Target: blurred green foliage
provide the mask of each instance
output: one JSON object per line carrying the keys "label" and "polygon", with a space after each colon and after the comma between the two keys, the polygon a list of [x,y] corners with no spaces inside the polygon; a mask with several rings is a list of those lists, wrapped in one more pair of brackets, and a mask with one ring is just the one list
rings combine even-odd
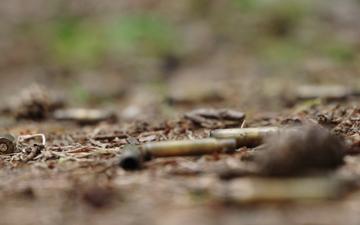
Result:
{"label": "blurred green foliage", "polygon": [[94,97],[92,97],[89,91],[82,87],[83,86],[79,83],[77,82],[73,84],[69,90],[73,99],[75,103],[80,104],[86,103],[91,101],[90,100]]}
{"label": "blurred green foliage", "polygon": [[299,1],[295,0],[289,0],[285,1],[281,0],[233,0],[234,6],[238,8],[243,13],[248,14],[252,14],[259,17],[259,14],[266,13],[262,16],[272,16],[270,15],[277,16],[281,16],[290,20],[298,20],[302,19],[305,14],[309,13],[309,10],[311,10],[311,6],[308,0]]}
{"label": "blurred green foliage", "polygon": [[108,53],[114,53],[121,56],[137,55],[160,56],[175,52],[177,47],[176,32],[171,25],[167,23],[165,19],[158,16],[144,14],[123,16],[114,21],[106,22],[93,22],[84,20],[77,18],[62,18],[49,25],[49,31],[52,37],[48,43],[51,54],[58,63],[68,66],[74,66],[78,64],[89,68],[101,63],[103,57]]}
{"label": "blurred green foliage", "polygon": [[259,0],[233,0],[233,1],[238,8],[244,11],[251,10],[255,9],[258,5],[259,4]]}
{"label": "blurred green foliage", "polygon": [[92,66],[96,64],[99,60],[104,51],[104,44],[101,33],[91,24],[82,23],[79,19],[73,18],[65,18],[54,22],[53,24],[50,24],[50,32],[52,32],[51,38],[49,42],[49,48],[53,56],[58,63],[63,64],[69,66],[73,66],[79,64],[86,66]]}
{"label": "blurred green foliage", "polygon": [[[309,56],[316,56],[325,57],[340,63],[352,62],[357,56],[357,51],[352,44],[347,43],[339,38],[331,36],[324,37],[322,28],[329,22],[322,20],[313,8],[314,2],[310,0],[299,1],[295,0],[231,0],[215,4],[210,0],[193,0],[191,4],[192,10],[188,17],[177,20],[169,19],[169,14],[164,14],[159,11],[139,10],[111,17],[71,16],[65,13],[61,14],[48,23],[40,25],[31,33],[45,34],[49,58],[56,64],[71,68],[91,68],[104,65],[103,62],[108,60],[113,64],[124,60],[135,62],[139,59],[148,58],[160,59],[169,55],[184,55],[190,57],[197,52],[185,52],[181,51],[192,51],[184,48],[186,39],[183,27],[200,20],[211,28],[209,34],[216,39],[225,40],[236,49],[244,50],[252,56],[264,62],[288,64],[300,61]],[[174,21],[182,21],[175,25]],[[32,25],[27,31],[37,25]],[[222,42],[213,42],[214,45]]]}
{"label": "blurred green foliage", "polygon": [[321,49],[322,47],[321,52],[326,56],[327,56],[334,61],[340,63],[344,63],[351,62],[355,59],[356,55],[355,51],[351,45],[347,43],[337,40],[333,40],[335,41],[326,42],[322,44]]}
{"label": "blurred green foliage", "polygon": [[148,14],[140,14],[136,15],[123,16],[106,27],[106,35],[108,39],[109,47],[114,47],[118,52],[135,53],[133,52],[143,53],[151,55],[161,56],[173,51],[176,51],[176,31],[166,20],[166,19],[159,16]]}
{"label": "blurred green foliage", "polygon": [[[321,56],[332,60],[338,63],[345,63],[350,62],[356,58],[356,51],[353,46],[345,41],[338,38],[335,35],[324,37],[323,33],[325,28],[322,28],[325,24],[313,8],[315,2],[307,0],[302,1],[290,0],[286,1],[278,0],[233,0],[234,5],[238,8],[242,16],[238,19],[240,26],[247,28],[245,33],[242,34],[255,55],[270,63],[281,63],[285,64],[300,61],[309,56]],[[304,39],[302,32],[310,32],[313,37]],[[308,28],[309,20],[311,25]]]}
{"label": "blurred green foliage", "polygon": [[274,39],[267,39],[260,43],[259,44],[257,50],[257,54],[259,58],[264,60],[270,63],[281,63],[286,64],[295,62],[303,58],[306,53],[306,49],[298,42],[292,39],[284,39],[280,40]]}

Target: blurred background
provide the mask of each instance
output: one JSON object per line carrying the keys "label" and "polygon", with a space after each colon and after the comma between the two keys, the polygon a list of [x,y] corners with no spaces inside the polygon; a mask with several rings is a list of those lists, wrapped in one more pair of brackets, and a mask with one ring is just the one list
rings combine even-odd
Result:
{"label": "blurred background", "polygon": [[144,119],[174,116],[183,109],[206,106],[237,108],[248,111],[277,110],[287,105],[285,98],[290,95],[293,88],[301,84],[339,84],[351,87],[360,87],[360,0],[286,0],[185,0],[179,1],[157,0],[30,0],[1,0],[0,8],[0,100],[6,101],[21,90],[36,83],[66,98],[71,105],[79,106],[113,108],[119,112],[123,119]]}

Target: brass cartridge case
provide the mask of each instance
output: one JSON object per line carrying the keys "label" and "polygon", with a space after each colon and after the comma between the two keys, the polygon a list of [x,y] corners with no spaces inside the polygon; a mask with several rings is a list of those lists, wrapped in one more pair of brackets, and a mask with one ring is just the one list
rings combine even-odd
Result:
{"label": "brass cartridge case", "polygon": [[144,160],[147,160],[152,158],[163,157],[188,156],[194,156],[198,155],[211,154],[219,152],[230,152],[236,150],[236,143],[235,139],[222,139],[209,138],[205,139],[189,140],[169,141],[166,141],[150,143],[143,144],[138,146],[134,145],[129,145],[125,146],[125,150],[120,159],[119,166],[127,170],[133,170],[140,169]]}
{"label": "brass cartridge case", "polygon": [[263,143],[264,139],[269,135],[276,133],[280,131],[280,129],[276,127],[260,127],[256,128],[244,128],[224,129],[220,129],[212,131],[210,135],[211,137],[219,139],[235,139],[237,147],[255,147]]}
{"label": "brass cartridge case", "polygon": [[189,140],[171,141],[167,141],[151,143],[142,144],[141,148],[144,152],[152,157],[162,157],[183,156],[191,156],[196,155],[211,154],[217,152],[227,152],[235,150],[236,146],[236,141],[233,139],[222,139],[209,138],[205,139]]}
{"label": "brass cartridge case", "polygon": [[1,135],[0,138],[0,154],[10,154],[15,152],[16,148],[16,138],[14,136],[7,134],[5,135]]}

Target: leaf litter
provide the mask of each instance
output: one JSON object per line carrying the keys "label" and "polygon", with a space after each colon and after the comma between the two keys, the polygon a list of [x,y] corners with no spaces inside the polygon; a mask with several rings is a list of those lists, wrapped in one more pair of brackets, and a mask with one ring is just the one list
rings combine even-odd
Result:
{"label": "leaf litter", "polygon": [[[100,119],[94,123],[82,123],[82,119],[75,118],[65,123],[61,121],[53,121],[51,117],[43,117],[45,123],[55,123],[58,129],[42,130],[47,139],[45,143],[32,142],[17,146],[16,152],[0,155],[1,159],[0,186],[3,191],[0,199],[4,200],[22,195],[33,196],[31,199],[39,204],[51,201],[55,204],[65,204],[55,200],[49,200],[49,196],[55,193],[63,197],[65,202],[72,202],[70,207],[74,210],[78,207],[90,207],[96,210],[110,210],[124,207],[128,210],[138,212],[143,208],[136,209],[140,204],[150,205],[154,202],[168,205],[170,200],[175,208],[185,205],[191,208],[198,204],[208,206],[216,204],[226,208],[231,202],[236,205],[277,204],[284,202],[325,201],[340,199],[359,188],[358,180],[360,173],[356,168],[358,164],[360,121],[360,110],[356,103],[348,101],[334,103],[328,102],[306,108],[301,111],[288,110],[276,115],[262,115],[248,119],[245,124],[245,113],[227,109],[202,109],[191,111],[178,118],[156,122],[137,121],[128,123],[122,123],[115,120]],[[265,145],[262,141],[253,146],[239,145],[230,153],[216,152],[185,157],[180,154],[164,158],[155,158],[144,163],[143,170],[136,172],[128,172],[117,166],[127,144],[139,145],[162,143],[170,143],[165,141],[186,141],[191,144],[209,137],[213,129],[236,128],[257,128],[264,126],[268,127],[275,126],[284,131],[265,138]],[[14,135],[28,135],[38,133],[38,130],[24,130],[20,122],[7,129],[21,131]],[[23,117],[29,120],[37,120],[38,117]]]}

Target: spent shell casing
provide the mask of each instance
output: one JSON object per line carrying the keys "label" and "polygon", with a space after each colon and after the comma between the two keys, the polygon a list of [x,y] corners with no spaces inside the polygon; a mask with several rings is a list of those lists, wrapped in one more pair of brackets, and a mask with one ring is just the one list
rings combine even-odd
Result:
{"label": "spent shell casing", "polygon": [[13,136],[9,134],[4,134],[6,135],[0,135],[0,154],[10,154],[15,152],[16,148],[16,138]]}
{"label": "spent shell casing", "polygon": [[237,147],[255,147],[263,143],[264,139],[269,135],[279,132],[281,130],[277,127],[259,127],[257,128],[244,128],[222,129],[218,129],[211,132],[210,136],[214,138],[221,139],[235,139]]}
{"label": "spent shell casing", "polygon": [[124,147],[124,154],[123,152],[120,158],[119,165],[119,166],[126,170],[137,170],[142,168],[142,166],[144,159],[145,158],[143,153],[140,149],[139,146],[131,144],[129,144]]}
{"label": "spent shell casing", "polygon": [[208,154],[212,154],[218,152],[230,152],[236,149],[236,139],[222,139],[209,138],[205,139],[190,140],[170,141],[164,141],[160,142],[148,143],[140,145],[125,145],[124,152],[120,158],[119,166],[126,170],[136,170],[142,168],[143,161],[153,158],[162,157],[185,156],[191,156]]}
{"label": "spent shell casing", "polygon": [[172,141],[168,141],[149,143],[144,144],[141,146],[142,150],[148,154],[152,157],[161,157],[184,156],[192,156],[197,155],[210,154],[218,152],[230,152],[235,150],[236,146],[236,139],[223,139],[207,138],[205,139],[188,140]]}

